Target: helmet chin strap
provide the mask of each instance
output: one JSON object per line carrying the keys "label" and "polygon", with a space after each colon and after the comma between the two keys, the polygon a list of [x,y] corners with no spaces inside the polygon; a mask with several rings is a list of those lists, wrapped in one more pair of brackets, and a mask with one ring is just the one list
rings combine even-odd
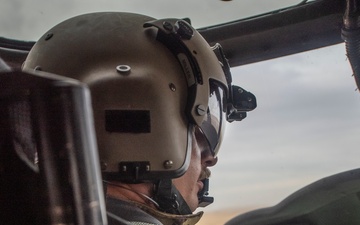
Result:
{"label": "helmet chin strap", "polygon": [[180,193],[173,184],[171,179],[163,179],[158,181],[155,185],[154,196],[154,200],[158,203],[159,207],[159,211],[160,210],[164,212],[173,214],[182,215],[192,214],[192,212],[188,205]]}

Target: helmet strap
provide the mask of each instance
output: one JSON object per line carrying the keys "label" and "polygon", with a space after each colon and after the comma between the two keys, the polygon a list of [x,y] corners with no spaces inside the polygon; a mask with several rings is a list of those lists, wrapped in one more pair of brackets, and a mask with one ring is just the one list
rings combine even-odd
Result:
{"label": "helmet strap", "polygon": [[155,185],[154,195],[154,199],[159,205],[159,210],[168,213],[180,215],[185,215],[192,214],[192,212],[188,205],[180,193],[173,184],[171,179],[163,179],[158,181]]}

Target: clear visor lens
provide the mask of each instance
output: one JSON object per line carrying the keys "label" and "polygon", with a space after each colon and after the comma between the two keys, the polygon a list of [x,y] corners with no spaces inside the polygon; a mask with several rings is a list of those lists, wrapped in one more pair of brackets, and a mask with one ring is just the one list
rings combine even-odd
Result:
{"label": "clear visor lens", "polygon": [[217,154],[221,141],[223,129],[223,120],[224,116],[223,103],[224,93],[223,89],[219,86],[215,84],[210,84],[210,91],[209,102],[206,117],[202,123],[200,127],[206,138],[212,152],[214,156]]}

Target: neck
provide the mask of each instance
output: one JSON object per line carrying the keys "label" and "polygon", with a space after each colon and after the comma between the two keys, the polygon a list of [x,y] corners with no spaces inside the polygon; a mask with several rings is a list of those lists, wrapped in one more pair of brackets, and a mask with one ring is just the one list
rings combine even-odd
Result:
{"label": "neck", "polygon": [[153,185],[152,183],[130,184],[122,183],[114,181],[115,182],[106,182],[107,186],[107,195],[111,197],[123,200],[133,201],[147,205],[155,209],[157,208],[157,203],[153,200],[152,199]]}

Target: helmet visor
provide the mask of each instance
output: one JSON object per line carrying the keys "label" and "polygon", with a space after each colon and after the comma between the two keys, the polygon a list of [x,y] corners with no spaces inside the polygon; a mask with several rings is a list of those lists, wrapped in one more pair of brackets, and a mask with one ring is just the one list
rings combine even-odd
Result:
{"label": "helmet visor", "polygon": [[206,138],[210,148],[213,156],[216,156],[221,142],[224,123],[223,119],[225,118],[224,115],[224,91],[222,87],[214,82],[210,82],[210,91],[208,107],[205,118],[200,127],[203,133]]}

